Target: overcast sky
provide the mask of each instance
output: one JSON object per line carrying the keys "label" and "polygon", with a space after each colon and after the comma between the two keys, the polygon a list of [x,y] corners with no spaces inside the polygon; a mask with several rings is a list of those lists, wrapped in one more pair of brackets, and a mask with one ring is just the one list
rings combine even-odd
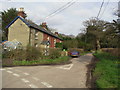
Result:
{"label": "overcast sky", "polygon": [[[48,26],[48,27],[56,29],[58,32],[63,33],[68,35],[71,34],[76,35],[81,32],[82,32],[81,29],[84,28],[83,23],[83,21],[85,21],[92,17],[96,17],[100,8],[102,1],[100,2],[77,2],[73,4],[73,5],[59,13],[55,14],[57,15],[52,16],[45,20],[47,22]],[[30,2],[11,2],[10,0],[6,1],[8,0],[2,2],[2,8],[1,6],[0,11],[6,10],[10,8],[17,8],[24,7],[25,12],[26,12],[28,17],[26,18],[32,20],[34,22],[39,25],[40,24],[44,21],[45,17],[52,13],[53,12],[57,9],[66,4],[68,2],[54,2],[56,1],[52,2],[36,2],[38,1]],[[113,19],[117,19],[117,17],[112,14],[117,10],[117,2],[109,2],[108,6],[107,7],[106,6],[107,4],[107,2],[105,2],[102,9],[100,16],[101,19],[103,20],[110,21],[110,23]],[[105,7],[106,7],[106,9],[104,13],[102,15],[102,11],[103,13]],[[43,0],[45,1],[47,0]],[[72,0],[68,0],[70,1]],[[109,0],[105,0],[107,1]]]}

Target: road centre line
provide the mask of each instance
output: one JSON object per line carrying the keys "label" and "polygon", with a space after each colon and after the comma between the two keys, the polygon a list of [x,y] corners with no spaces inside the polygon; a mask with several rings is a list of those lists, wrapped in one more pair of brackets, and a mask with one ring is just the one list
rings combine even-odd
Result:
{"label": "road centre line", "polygon": [[26,79],[22,78],[21,80],[26,83],[31,82]]}
{"label": "road centre line", "polygon": [[24,72],[26,73],[22,73],[25,75],[29,75],[31,74]]}
{"label": "road centre line", "polygon": [[3,69],[1,68],[0,70],[3,71],[7,69]]}
{"label": "road centre line", "polygon": [[54,87],[46,82],[41,82],[42,84],[49,88],[50,88]]}
{"label": "road centre line", "polygon": [[9,73],[14,73],[11,71],[6,71]]}
{"label": "road centre line", "polygon": [[19,70],[15,69],[15,71],[22,72]]}
{"label": "road centre line", "polygon": [[12,68],[6,68],[9,69],[14,69]]}
{"label": "road centre line", "polygon": [[25,72],[15,69],[15,71],[23,73],[25,75],[31,75],[29,73]]}
{"label": "road centre line", "polygon": [[35,77],[31,77],[35,80],[38,81],[39,79]]}
{"label": "road centre line", "polygon": [[33,84],[29,84],[30,87],[33,88],[39,88]]}
{"label": "road centre line", "polygon": [[13,74],[13,75],[19,77],[21,75],[14,73]]}
{"label": "road centre line", "polygon": [[59,66],[61,67],[55,67],[58,68],[68,70],[70,70],[73,66],[73,64],[68,64],[70,65]]}

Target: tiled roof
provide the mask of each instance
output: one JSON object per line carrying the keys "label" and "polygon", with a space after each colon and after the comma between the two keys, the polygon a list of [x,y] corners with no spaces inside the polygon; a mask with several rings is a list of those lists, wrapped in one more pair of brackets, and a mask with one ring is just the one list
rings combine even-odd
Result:
{"label": "tiled roof", "polygon": [[18,16],[7,26],[5,27],[8,28],[19,18],[28,26],[32,28],[36,29],[42,32],[52,36],[58,39],[63,40],[51,32],[47,30],[46,30],[40,26],[39,26],[36,24],[28,20],[24,19],[19,16]]}

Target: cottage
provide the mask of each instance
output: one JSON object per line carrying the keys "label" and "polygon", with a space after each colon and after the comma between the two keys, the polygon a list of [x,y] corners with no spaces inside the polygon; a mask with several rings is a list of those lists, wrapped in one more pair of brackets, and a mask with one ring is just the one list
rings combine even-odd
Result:
{"label": "cottage", "polygon": [[27,46],[29,44],[33,46],[39,47],[40,45],[44,45],[44,46],[46,45],[51,48],[55,48],[55,45],[57,42],[60,43],[62,42],[62,39],[58,37],[57,33],[54,34],[48,30],[47,30],[46,26],[47,26],[45,22],[41,24],[43,25],[42,26],[38,26],[38,25],[34,23],[29,20],[26,20],[25,18],[25,14],[23,8],[20,8],[19,13],[18,11],[18,16],[5,28],[8,28],[8,41],[13,41],[15,40],[21,42],[21,43],[23,46]]}

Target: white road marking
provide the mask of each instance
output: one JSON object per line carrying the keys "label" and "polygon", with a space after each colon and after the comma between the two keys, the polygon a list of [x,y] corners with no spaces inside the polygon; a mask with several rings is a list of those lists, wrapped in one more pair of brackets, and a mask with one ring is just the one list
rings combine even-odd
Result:
{"label": "white road marking", "polygon": [[27,75],[31,75],[28,73],[23,73],[23,74]]}
{"label": "white road marking", "polygon": [[7,69],[0,69],[2,71]]}
{"label": "white road marking", "polygon": [[35,77],[31,77],[35,80],[38,81],[39,79]]}
{"label": "white road marking", "polygon": [[22,80],[21,78],[22,81],[26,83],[31,82],[23,78]]}
{"label": "white road marking", "polygon": [[39,88],[33,84],[28,85],[32,88]]}
{"label": "white road marking", "polygon": [[14,73],[11,71],[6,71],[9,73]]}
{"label": "white road marking", "polygon": [[21,75],[14,73],[13,74],[13,75],[19,77]]}
{"label": "white road marking", "polygon": [[58,68],[68,70],[70,70],[73,66],[73,64],[68,64],[70,65],[59,66],[61,67],[55,67]]}
{"label": "white road marking", "polygon": [[14,69],[12,68],[6,68],[9,69]]}
{"label": "white road marking", "polygon": [[42,84],[49,88],[50,88],[54,87],[46,82],[41,82]]}

